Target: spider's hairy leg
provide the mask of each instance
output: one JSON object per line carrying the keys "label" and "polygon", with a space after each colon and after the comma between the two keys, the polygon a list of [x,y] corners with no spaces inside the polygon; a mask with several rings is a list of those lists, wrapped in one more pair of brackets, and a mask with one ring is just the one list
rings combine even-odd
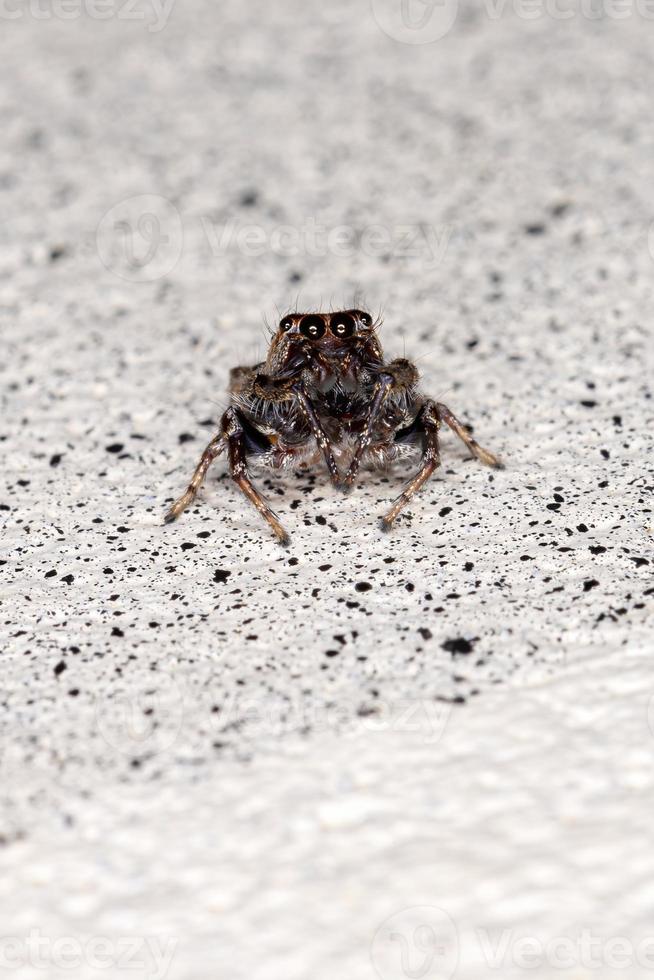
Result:
{"label": "spider's hairy leg", "polygon": [[386,400],[390,394],[404,393],[408,394],[414,390],[418,380],[418,371],[412,363],[405,359],[398,359],[378,369],[378,380],[376,384],[367,417],[348,470],[341,484],[341,489],[347,493],[352,489],[358,473],[363,456],[372,442],[375,426],[379,418]]}
{"label": "spider's hairy leg", "polygon": [[223,417],[222,428],[228,447],[230,475],[239,488],[248,498],[271,527],[279,542],[284,546],[290,545],[290,537],[273,511],[251,481],[247,467],[247,448],[244,431],[239,420],[237,411],[233,408],[229,408]]}
{"label": "spider's hairy leg", "polygon": [[435,408],[438,417],[449,426],[456,435],[462,440],[469,450],[472,455],[486,465],[496,469],[504,469],[504,464],[500,459],[479,445],[464,426],[453,414],[448,407],[441,403],[436,403]]}
{"label": "spider's hairy leg", "polygon": [[225,440],[222,431],[209,444],[205,450],[189,484],[183,495],[172,504],[164,518],[164,523],[168,524],[177,520],[184,510],[193,502],[203,483],[210,465],[223,451],[225,447]]}
{"label": "spider's hairy leg", "polygon": [[420,469],[413,479],[407,484],[402,492],[396,499],[390,509],[381,519],[381,526],[384,531],[390,531],[398,515],[410,502],[413,497],[422,487],[440,465],[439,438],[438,440],[439,422],[434,403],[428,401],[423,406],[418,420],[419,426],[418,430],[423,432],[423,452]]}

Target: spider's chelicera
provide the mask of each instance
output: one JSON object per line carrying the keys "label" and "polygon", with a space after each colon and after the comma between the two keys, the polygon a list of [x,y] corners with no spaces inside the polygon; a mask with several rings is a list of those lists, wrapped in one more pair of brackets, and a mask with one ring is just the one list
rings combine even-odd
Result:
{"label": "spider's chelicera", "polygon": [[266,361],[252,367],[235,367],[230,374],[230,406],[221,418],[220,431],[207,447],[185,493],[172,506],[165,517],[166,523],[174,521],[194,500],[214,459],[227,450],[231,477],[267,521],[282,544],[290,540],[278,518],[251,481],[247,462],[254,461],[277,470],[323,460],[333,485],[349,493],[363,464],[385,466],[419,448],[421,456],[418,470],[381,520],[383,530],[390,530],[397,517],[440,464],[439,430],[443,422],[451,428],[480,462],[501,469],[501,461],[480,446],[446,406],[425,396],[418,389],[419,375],[414,363],[402,358],[386,363],[372,316],[364,311],[354,309],[335,313],[290,314],[283,317],[272,340]]}

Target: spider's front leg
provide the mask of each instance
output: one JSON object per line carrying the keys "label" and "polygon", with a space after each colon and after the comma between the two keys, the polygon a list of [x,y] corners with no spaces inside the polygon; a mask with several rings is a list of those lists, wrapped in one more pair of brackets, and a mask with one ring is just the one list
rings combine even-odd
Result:
{"label": "spider's front leg", "polygon": [[195,499],[203,483],[210,465],[223,451],[225,447],[225,437],[222,430],[209,444],[205,450],[189,484],[184,494],[173,503],[164,517],[164,523],[168,524],[177,520],[182,513]]}
{"label": "spider's front leg", "polygon": [[396,499],[388,512],[380,519],[383,531],[390,531],[397,517],[438,467],[440,463],[440,458],[438,432],[443,421],[462,439],[473,455],[485,464],[497,469],[503,468],[502,462],[495,456],[481,447],[445,405],[427,399],[424,403],[415,423],[415,434],[422,434],[423,446],[423,454],[419,471]]}
{"label": "spider's front leg", "polygon": [[235,408],[231,407],[225,412],[222,422],[222,428],[228,448],[230,475],[239,488],[251,502],[270,526],[275,534],[280,544],[287,546],[290,542],[290,537],[282,525],[277,516],[251,481],[247,465],[247,446],[244,432],[238,412]]}
{"label": "spider's front leg", "polygon": [[281,544],[286,545],[290,542],[290,538],[276,515],[251,481],[247,467],[247,444],[238,411],[231,406],[224,414],[221,421],[221,431],[212,441],[204,452],[186,491],[171,507],[164,518],[164,523],[169,524],[176,520],[187,507],[193,502],[203,483],[211,463],[227,448],[228,452],[230,474],[235,483],[254,505],[271,527]]}
{"label": "spider's front leg", "polygon": [[484,464],[495,469],[503,469],[504,465],[500,459],[479,445],[462,423],[457,419],[447,406],[438,402],[435,406],[439,419],[446,423],[455,434],[462,440],[469,450],[472,455]]}
{"label": "spider's front leg", "polygon": [[419,377],[416,367],[406,359],[398,359],[377,369],[378,379],[374,389],[368,413],[347,473],[340,485],[341,489],[347,493],[353,488],[364,455],[373,440],[375,429],[388,398],[392,395],[410,394],[415,390]]}
{"label": "spider's front leg", "polygon": [[273,402],[294,401],[309,426],[318,446],[321,451],[332,482],[334,486],[340,485],[340,474],[331,450],[329,439],[322,426],[312,403],[305,390],[300,378],[295,374],[289,377],[282,376],[278,377],[259,374],[254,381],[253,391],[255,395],[265,401]]}
{"label": "spider's front leg", "polygon": [[438,433],[440,425],[439,418],[436,410],[437,406],[432,401],[427,401],[423,406],[414,424],[416,434],[421,433],[423,441],[423,452],[420,469],[416,475],[405,487],[401,494],[397,497],[389,511],[381,519],[381,526],[384,531],[390,531],[398,515],[409,503],[414,496],[440,465],[440,457]]}

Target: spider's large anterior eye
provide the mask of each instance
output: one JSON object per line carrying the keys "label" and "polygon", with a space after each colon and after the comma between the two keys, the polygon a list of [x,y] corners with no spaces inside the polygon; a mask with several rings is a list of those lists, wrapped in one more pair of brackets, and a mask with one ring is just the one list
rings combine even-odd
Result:
{"label": "spider's large anterior eye", "polygon": [[289,331],[293,326],[293,321],[292,317],[288,316],[282,319],[279,325],[280,330],[285,333]]}
{"label": "spider's large anterior eye", "polygon": [[339,338],[349,338],[355,333],[355,319],[348,313],[341,313],[333,316],[330,322],[330,328],[333,335]]}
{"label": "spider's large anterior eye", "polygon": [[312,340],[320,339],[325,334],[325,324],[321,317],[313,315],[303,317],[300,326],[300,331],[302,335]]}
{"label": "spider's large anterior eye", "polygon": [[371,326],[373,321],[371,316],[366,312],[362,311],[358,313],[359,320],[366,326]]}

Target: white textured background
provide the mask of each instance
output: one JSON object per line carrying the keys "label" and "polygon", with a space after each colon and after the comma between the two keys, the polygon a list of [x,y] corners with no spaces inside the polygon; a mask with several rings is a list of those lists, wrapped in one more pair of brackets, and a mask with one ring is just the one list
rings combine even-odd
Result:
{"label": "white textured background", "polygon": [[[654,689],[652,618],[652,285],[654,22],[638,14],[594,20],[576,3],[572,19],[519,17],[510,5],[463,5],[448,36],[427,45],[400,43],[379,28],[397,18],[399,0],[351,1],[178,2],[162,30],[152,31],[154,7],[142,2],[143,19],[38,18],[25,2],[14,20],[0,19],[0,400],[0,637],[0,974],[25,978],[163,977],[154,953],[163,948],[170,980],[380,980],[651,976],[654,966],[653,915]],[[263,356],[262,319],[296,304],[305,307],[362,301],[384,312],[386,349],[418,358],[426,389],[447,402],[509,466],[495,475],[467,459],[462,444],[444,435],[444,467],[388,538],[375,522],[407,474],[367,475],[345,500],[317,472],[264,480],[268,495],[293,535],[291,551],[281,550],[217,465],[197,506],[172,528],[159,527],[165,503],[182,489],[221,411],[229,367]],[[235,236],[249,225],[260,229],[257,256]],[[341,225],[356,242],[351,250],[324,236]],[[525,937],[545,951],[523,960]],[[567,936],[576,952],[567,960],[559,943]],[[300,245],[288,255],[289,227]]]}

